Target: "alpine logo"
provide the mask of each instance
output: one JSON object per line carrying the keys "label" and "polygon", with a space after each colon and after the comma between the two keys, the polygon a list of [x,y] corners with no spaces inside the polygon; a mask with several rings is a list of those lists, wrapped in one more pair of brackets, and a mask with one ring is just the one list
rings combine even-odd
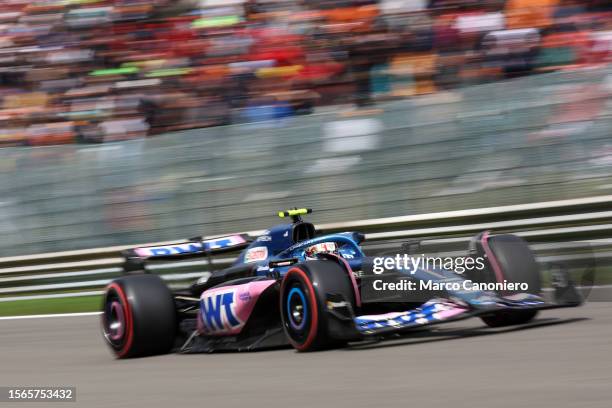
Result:
{"label": "alpine logo", "polygon": [[242,323],[236,315],[234,297],[234,291],[214,294],[202,297],[201,301],[201,310],[202,320],[207,330],[214,332],[230,331],[239,327]]}

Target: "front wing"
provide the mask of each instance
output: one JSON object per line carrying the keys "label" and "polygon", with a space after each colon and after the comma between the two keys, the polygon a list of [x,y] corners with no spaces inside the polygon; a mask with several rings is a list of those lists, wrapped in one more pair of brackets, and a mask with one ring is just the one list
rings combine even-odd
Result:
{"label": "front wing", "polygon": [[555,288],[555,302],[548,302],[539,296],[528,294],[519,294],[507,297],[501,297],[494,294],[488,294],[472,301],[468,304],[447,299],[433,299],[414,309],[402,312],[396,312],[374,315],[354,316],[354,323],[358,332],[365,336],[378,335],[437,324],[459,320],[471,317],[486,315],[505,310],[538,310],[578,306],[582,304],[583,300],[575,288],[572,286],[561,289]]}

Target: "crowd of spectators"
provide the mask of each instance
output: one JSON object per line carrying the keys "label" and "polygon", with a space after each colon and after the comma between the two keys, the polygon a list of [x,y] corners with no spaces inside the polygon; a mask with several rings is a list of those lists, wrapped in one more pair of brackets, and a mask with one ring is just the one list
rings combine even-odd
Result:
{"label": "crowd of spectators", "polygon": [[612,58],[612,3],[608,0],[377,0],[32,0],[4,0],[0,4],[0,146],[112,141],[143,137],[175,130],[263,120],[310,113],[315,107],[334,104],[366,106],[384,98],[402,98],[514,76],[611,62]]}

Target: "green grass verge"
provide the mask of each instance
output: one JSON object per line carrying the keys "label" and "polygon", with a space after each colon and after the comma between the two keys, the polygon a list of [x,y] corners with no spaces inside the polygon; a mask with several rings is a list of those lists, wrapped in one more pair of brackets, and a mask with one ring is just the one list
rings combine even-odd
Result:
{"label": "green grass verge", "polygon": [[43,314],[70,313],[99,311],[101,307],[102,299],[100,295],[88,296],[65,298],[48,299],[20,300],[5,302],[0,302],[0,316],[13,316]]}

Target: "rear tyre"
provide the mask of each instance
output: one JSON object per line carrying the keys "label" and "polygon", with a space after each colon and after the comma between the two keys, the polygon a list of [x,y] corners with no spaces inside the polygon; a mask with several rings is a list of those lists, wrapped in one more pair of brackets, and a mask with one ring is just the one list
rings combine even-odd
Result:
{"label": "rear tyre", "polygon": [[107,286],[103,304],[102,327],[104,336],[117,358],[126,358],[147,356],[168,353],[172,349],[177,331],[177,321],[174,300],[172,294],[161,278],[155,275],[134,275],[116,279]]}
{"label": "rear tyre", "polygon": [[[541,291],[541,283],[539,269],[535,257],[525,241],[522,238],[509,234],[486,237],[480,234],[479,238],[483,251],[488,261],[488,267],[479,274],[478,282],[497,282],[501,280],[505,280],[510,283],[527,283],[529,289],[525,292],[515,291],[497,292],[501,296],[509,296],[519,293],[527,293],[539,295]],[[537,314],[538,310],[506,310],[480,317],[489,327],[501,327],[526,323],[532,320]]]}
{"label": "rear tyre", "polygon": [[342,345],[345,341],[333,337],[332,319],[326,311],[327,296],[331,294],[336,299],[344,299],[354,310],[355,302],[355,295],[347,271],[337,263],[329,260],[316,260],[299,264],[289,270],[283,278],[280,291],[282,324],[287,337],[291,345],[299,351],[307,351],[318,350]]}

